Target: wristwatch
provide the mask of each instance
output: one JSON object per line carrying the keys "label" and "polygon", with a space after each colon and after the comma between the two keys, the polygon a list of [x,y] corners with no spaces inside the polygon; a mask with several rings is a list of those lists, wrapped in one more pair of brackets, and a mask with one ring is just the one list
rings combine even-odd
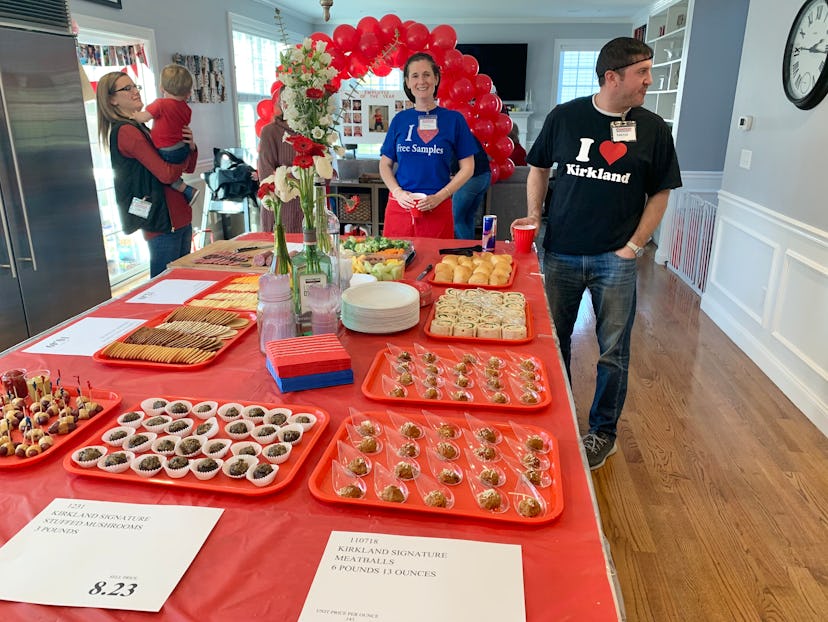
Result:
{"label": "wristwatch", "polygon": [[644,254],[645,248],[640,246],[639,246],[630,240],[625,245],[630,248],[634,252],[636,257],[640,257]]}

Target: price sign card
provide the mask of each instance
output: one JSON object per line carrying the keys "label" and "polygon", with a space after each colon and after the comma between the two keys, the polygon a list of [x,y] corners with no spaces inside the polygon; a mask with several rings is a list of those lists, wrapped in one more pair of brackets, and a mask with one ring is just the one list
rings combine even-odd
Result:
{"label": "price sign card", "polygon": [[507,620],[511,622],[525,622],[525,610],[521,546],[484,542],[333,531],[330,536],[298,622],[423,622],[456,622],[460,620]]}
{"label": "price sign card", "polygon": [[[156,612],[160,610],[200,549],[222,513],[223,509],[183,506],[147,505],[57,498],[0,549],[0,600],[50,605],[88,607]],[[187,525],[186,529],[175,531],[175,554],[160,562],[157,556],[157,543],[168,541],[172,525]],[[43,580],[44,570],[50,579]]]}
{"label": "price sign card", "polygon": [[147,320],[139,319],[87,317],[51,335],[23,350],[28,353],[91,356],[99,349],[144,323]]}
{"label": "price sign card", "polygon": [[215,285],[218,281],[179,279],[164,279],[125,301],[129,303],[160,304],[180,304],[207,288]]}

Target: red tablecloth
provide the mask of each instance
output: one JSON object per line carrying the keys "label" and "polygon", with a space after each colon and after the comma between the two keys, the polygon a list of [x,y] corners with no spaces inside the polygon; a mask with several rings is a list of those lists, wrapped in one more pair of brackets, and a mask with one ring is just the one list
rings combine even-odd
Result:
{"label": "red tablecloth", "polygon": [[[248,498],[104,481],[70,475],[62,468],[63,451],[29,468],[0,471],[3,518],[0,522],[0,542],[7,541],[55,497],[156,504],[174,504],[220,507],[226,509],[213,532],[160,613],[164,620],[233,619],[297,620],[331,529],[510,543],[522,546],[527,620],[531,622],[573,620],[616,620],[616,605],[603,549],[591,490],[579,450],[577,429],[546,307],[535,254],[519,256],[514,289],[524,292],[532,307],[537,338],[529,344],[511,348],[543,357],[553,378],[553,406],[535,414],[495,414],[480,410],[473,413],[491,419],[525,418],[528,423],[545,427],[559,439],[565,507],[558,521],[539,527],[510,526],[471,519],[445,519],[401,511],[367,510],[318,502],[309,492],[306,479],[351,405],[361,410],[386,408],[363,397],[359,387],[375,354],[387,341],[444,344],[427,338],[420,326],[392,336],[358,334],[341,327],[338,335],[353,358],[355,384],[282,395],[266,371],[254,328],[214,364],[199,371],[166,373],[98,364],[88,357],[27,354],[18,349],[0,359],[0,371],[15,367],[56,369],[122,395],[124,409],[153,394],[317,405],[331,413],[331,423],[295,483],[272,497]],[[154,614],[92,609],[60,608],[16,603],[0,602],[2,620],[137,620],[158,617]],[[152,318],[163,310],[163,306],[125,303],[135,292],[87,313],[96,317]],[[414,276],[439,259],[437,248],[464,244],[459,241],[417,239],[417,255],[407,274]],[[158,278],[225,279],[228,272],[176,269]],[[158,545],[159,561],[175,552],[175,533],[187,525],[170,525],[169,540]],[[43,588],[60,578],[50,576],[48,558],[43,560]],[[499,243],[498,250],[512,251],[511,245]],[[444,290],[435,286],[435,297]]]}

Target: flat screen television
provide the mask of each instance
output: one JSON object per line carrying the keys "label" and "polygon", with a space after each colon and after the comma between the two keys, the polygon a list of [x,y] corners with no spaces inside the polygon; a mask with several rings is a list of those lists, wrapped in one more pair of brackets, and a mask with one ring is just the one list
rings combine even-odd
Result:
{"label": "flat screen television", "polygon": [[502,100],[515,101],[521,101],[525,99],[526,93],[526,74],[528,43],[476,43],[462,44],[458,43],[456,47],[461,53],[473,55],[479,64],[479,72],[488,75],[492,80],[499,96]]}

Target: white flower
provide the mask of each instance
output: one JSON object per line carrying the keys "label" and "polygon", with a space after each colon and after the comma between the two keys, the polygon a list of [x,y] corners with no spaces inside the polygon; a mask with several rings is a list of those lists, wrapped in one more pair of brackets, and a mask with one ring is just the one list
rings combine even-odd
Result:
{"label": "white flower", "polygon": [[289,175],[290,169],[286,166],[280,166],[275,171],[273,176],[277,196],[283,202],[287,202],[299,196],[299,191],[292,182],[292,179]]}
{"label": "white flower", "polygon": [[318,175],[323,178],[328,179],[332,178],[333,174],[333,168],[330,156],[326,155],[324,156],[314,156],[313,158],[315,167]]}
{"label": "white flower", "polygon": [[[324,53],[326,49],[327,45],[327,42],[321,40],[317,40],[315,45],[316,49],[317,52]],[[331,60],[326,61],[329,63],[330,61]]]}
{"label": "white flower", "polygon": [[324,138],[325,134],[324,130],[320,127],[316,127],[311,130],[311,137],[317,142]]}

